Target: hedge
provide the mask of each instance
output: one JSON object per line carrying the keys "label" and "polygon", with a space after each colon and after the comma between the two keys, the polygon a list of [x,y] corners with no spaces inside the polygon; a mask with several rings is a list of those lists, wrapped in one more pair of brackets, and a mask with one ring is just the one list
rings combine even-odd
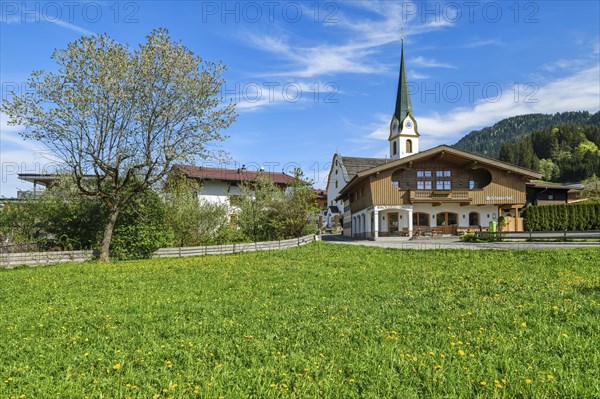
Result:
{"label": "hedge", "polygon": [[524,214],[524,229],[527,231],[547,231],[580,230],[600,230],[600,203],[596,202],[594,203],[564,204],[532,206],[526,208]]}

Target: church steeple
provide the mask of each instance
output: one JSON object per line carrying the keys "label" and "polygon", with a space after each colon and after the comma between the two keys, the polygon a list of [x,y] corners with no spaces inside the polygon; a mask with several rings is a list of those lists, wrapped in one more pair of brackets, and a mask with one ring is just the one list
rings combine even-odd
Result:
{"label": "church steeple", "polygon": [[404,58],[403,39],[402,40],[401,60],[400,65],[400,73],[397,92],[396,103],[394,115],[399,121],[403,121],[406,116],[410,113],[412,114],[412,107],[410,98],[410,94],[408,88],[408,84],[406,75]]}
{"label": "church steeple", "polygon": [[402,43],[400,69],[395,109],[390,125],[390,135],[388,140],[390,147],[390,159],[399,159],[419,152],[419,135],[416,121],[412,113],[412,107],[406,72],[404,56],[404,40],[402,37]]}

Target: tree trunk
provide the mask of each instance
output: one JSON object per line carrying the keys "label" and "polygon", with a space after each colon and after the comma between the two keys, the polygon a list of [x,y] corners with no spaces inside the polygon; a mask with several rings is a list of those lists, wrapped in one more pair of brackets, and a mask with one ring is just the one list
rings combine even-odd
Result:
{"label": "tree trunk", "polygon": [[100,257],[99,260],[102,262],[110,262],[110,245],[112,237],[118,214],[120,210],[118,209],[111,209],[108,221],[105,227]]}

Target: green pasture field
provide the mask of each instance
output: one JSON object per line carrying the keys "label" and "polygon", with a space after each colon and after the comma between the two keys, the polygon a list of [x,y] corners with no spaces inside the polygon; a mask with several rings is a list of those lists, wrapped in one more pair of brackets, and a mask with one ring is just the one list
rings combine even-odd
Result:
{"label": "green pasture field", "polygon": [[159,259],[108,264],[92,263],[0,270],[0,398],[99,398],[478,398],[600,398],[600,249],[488,251],[445,250],[417,251],[316,243],[285,251],[175,259]]}

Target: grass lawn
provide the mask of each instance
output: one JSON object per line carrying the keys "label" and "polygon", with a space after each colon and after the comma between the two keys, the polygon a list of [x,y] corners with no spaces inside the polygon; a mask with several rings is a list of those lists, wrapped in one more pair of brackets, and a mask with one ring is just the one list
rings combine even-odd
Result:
{"label": "grass lawn", "polygon": [[112,264],[74,264],[0,271],[0,399],[9,398],[334,398],[450,398],[473,397],[524,398],[600,398],[600,249],[517,251],[426,251],[396,250],[317,243],[286,251],[182,259],[135,261]]}

